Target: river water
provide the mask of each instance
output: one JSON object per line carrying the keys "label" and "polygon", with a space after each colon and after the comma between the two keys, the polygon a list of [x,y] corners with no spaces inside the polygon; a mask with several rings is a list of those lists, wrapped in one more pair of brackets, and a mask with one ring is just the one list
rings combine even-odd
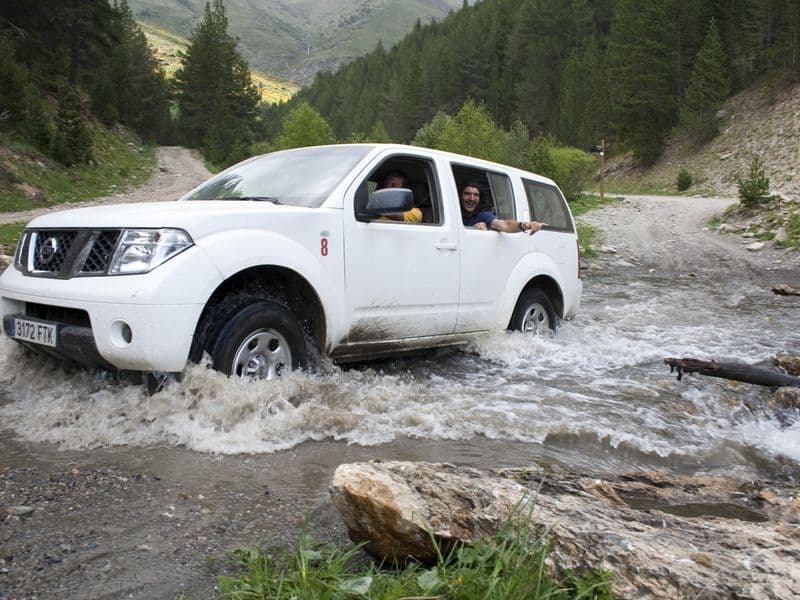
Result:
{"label": "river water", "polygon": [[337,462],[387,456],[402,459],[445,461],[482,467],[519,466],[541,461],[581,471],[618,472],[657,467],[676,473],[721,473],[745,477],[772,476],[781,465],[800,463],[800,418],[784,414],[779,418],[766,407],[771,390],[694,375],[678,381],[663,362],[664,357],[695,357],[767,365],[775,353],[800,350],[797,298],[774,296],[765,285],[725,276],[663,275],[645,272],[629,278],[623,270],[586,278],[582,308],[574,321],[563,324],[555,338],[532,338],[517,333],[486,336],[464,351],[435,352],[384,362],[342,367],[325,364],[317,375],[293,374],[278,381],[251,383],[230,380],[199,365],[188,370],[183,381],[149,398],[139,388],[111,381],[104,375],[69,369],[28,355],[5,337],[0,338],[0,419],[8,437],[60,451],[135,449],[157,454],[186,453],[203,456],[243,455],[243,461],[265,455],[317,462],[326,474]]}

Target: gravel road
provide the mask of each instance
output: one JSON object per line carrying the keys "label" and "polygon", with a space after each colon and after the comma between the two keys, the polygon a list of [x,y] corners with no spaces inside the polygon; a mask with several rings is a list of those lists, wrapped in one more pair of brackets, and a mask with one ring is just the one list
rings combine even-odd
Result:
{"label": "gravel road", "polygon": [[605,249],[595,261],[597,268],[605,269],[619,267],[650,270],[680,274],[724,272],[731,271],[744,276],[772,280],[785,278],[797,283],[800,266],[800,251],[775,249],[770,243],[756,251],[746,249],[756,240],[733,234],[722,235],[708,229],[708,221],[715,216],[721,216],[726,208],[737,201],[731,198],[626,195],[621,202],[608,205],[581,216],[582,220],[598,228],[602,233]]}

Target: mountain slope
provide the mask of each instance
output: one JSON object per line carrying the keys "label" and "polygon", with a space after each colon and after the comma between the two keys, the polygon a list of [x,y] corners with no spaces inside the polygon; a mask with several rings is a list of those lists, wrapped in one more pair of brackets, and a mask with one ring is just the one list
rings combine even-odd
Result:
{"label": "mountain slope", "polygon": [[695,182],[688,192],[718,194],[735,197],[737,193],[737,177],[746,178],[751,160],[757,155],[761,160],[771,184],[771,192],[800,202],[800,147],[797,141],[800,137],[800,85],[783,86],[765,83],[745,90],[728,99],[720,112],[720,135],[704,146],[697,148],[679,137],[670,141],[663,155],[650,170],[631,169],[630,163],[614,161],[611,168],[616,172],[609,177],[610,182],[634,181],[645,188],[674,189],[678,171],[683,167],[691,173]]}
{"label": "mountain slope", "polygon": [[[308,83],[319,69],[333,69],[374,48],[380,40],[388,48],[409,31],[418,18],[424,23],[434,19],[440,19],[463,4],[463,0],[330,0],[323,2],[316,0],[225,0],[230,32],[239,37],[242,54],[254,70]],[[203,16],[206,0],[129,0],[129,4],[137,20],[187,37]]]}
{"label": "mountain slope", "polygon": [[[150,46],[154,50],[159,63],[169,78],[173,77],[181,64],[180,55],[188,46],[188,41],[183,37],[146,23],[141,23],[142,29]],[[262,101],[266,103],[273,103],[287,101],[299,90],[300,86],[293,81],[267,75],[255,69],[251,69],[251,76],[255,84],[260,88]]]}

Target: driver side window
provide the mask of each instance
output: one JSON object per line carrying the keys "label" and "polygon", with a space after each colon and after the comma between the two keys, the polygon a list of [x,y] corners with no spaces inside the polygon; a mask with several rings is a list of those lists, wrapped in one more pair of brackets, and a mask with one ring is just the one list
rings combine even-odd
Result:
{"label": "driver side window", "polygon": [[414,157],[394,156],[385,161],[371,173],[359,186],[355,195],[355,214],[359,220],[370,220],[359,216],[367,205],[369,199],[376,190],[394,188],[408,189],[412,192],[413,200],[409,210],[383,215],[378,220],[372,219],[372,223],[398,223],[432,225],[441,224],[441,212],[437,181],[434,174],[435,170],[429,161]]}

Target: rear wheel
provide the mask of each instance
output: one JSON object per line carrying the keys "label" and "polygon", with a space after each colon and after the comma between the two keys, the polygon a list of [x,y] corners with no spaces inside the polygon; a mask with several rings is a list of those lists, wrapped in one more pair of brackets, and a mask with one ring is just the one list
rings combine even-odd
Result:
{"label": "rear wheel", "polygon": [[557,327],[557,317],[551,301],[545,292],[537,288],[529,288],[522,293],[518,301],[511,319],[510,329],[520,331],[524,333],[546,334],[555,331]]}
{"label": "rear wheel", "polygon": [[209,353],[213,362],[213,368],[231,376],[252,379],[272,379],[290,371],[307,367],[309,354],[304,333],[292,311],[278,301],[245,295],[223,300],[209,317],[213,324],[202,343],[203,348]]}

